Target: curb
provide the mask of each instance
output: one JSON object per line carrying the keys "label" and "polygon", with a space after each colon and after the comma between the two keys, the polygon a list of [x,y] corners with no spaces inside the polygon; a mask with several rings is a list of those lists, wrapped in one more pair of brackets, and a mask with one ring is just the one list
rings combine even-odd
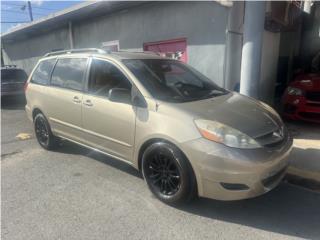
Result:
{"label": "curb", "polygon": [[304,170],[292,167],[288,167],[287,173],[284,179],[289,183],[293,184],[294,185],[300,186],[307,189],[320,192],[320,173]]}
{"label": "curb", "polygon": [[318,182],[320,183],[320,172],[318,172],[310,171],[298,168],[291,166],[289,166],[287,170],[287,174],[293,175],[298,177],[307,179]]}

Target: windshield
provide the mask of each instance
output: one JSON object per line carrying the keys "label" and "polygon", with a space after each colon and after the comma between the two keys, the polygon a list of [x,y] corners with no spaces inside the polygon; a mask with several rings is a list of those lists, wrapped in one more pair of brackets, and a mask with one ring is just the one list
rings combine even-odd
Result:
{"label": "windshield", "polygon": [[2,83],[17,82],[25,82],[27,79],[27,75],[23,70],[19,69],[1,69],[1,81]]}
{"label": "windshield", "polygon": [[219,87],[210,80],[200,73],[183,63],[175,60],[159,59],[124,59],[123,62],[135,76],[144,86],[154,98],[165,101],[172,102],[181,102],[194,101],[219,96],[228,93],[227,91]]}

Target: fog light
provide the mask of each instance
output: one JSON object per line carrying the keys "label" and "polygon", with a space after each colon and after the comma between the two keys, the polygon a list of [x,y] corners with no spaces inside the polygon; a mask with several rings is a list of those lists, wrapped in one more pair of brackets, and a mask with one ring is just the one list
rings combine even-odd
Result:
{"label": "fog light", "polygon": [[301,100],[297,99],[293,101],[293,105],[294,103],[295,105],[299,104],[300,101]]}
{"label": "fog light", "polygon": [[248,186],[244,184],[232,183],[225,183],[221,182],[220,184],[226,189],[231,190],[248,190],[249,188]]}

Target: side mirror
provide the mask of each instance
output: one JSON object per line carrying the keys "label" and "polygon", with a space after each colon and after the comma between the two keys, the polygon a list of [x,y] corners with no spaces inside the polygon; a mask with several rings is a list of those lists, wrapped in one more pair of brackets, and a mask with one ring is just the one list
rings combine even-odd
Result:
{"label": "side mirror", "polygon": [[133,105],[134,106],[143,108],[147,108],[147,104],[145,100],[142,96],[135,96],[133,99],[132,103]]}
{"label": "side mirror", "polygon": [[109,99],[110,101],[124,103],[131,104],[131,90],[126,89],[122,88],[113,88],[109,90]]}

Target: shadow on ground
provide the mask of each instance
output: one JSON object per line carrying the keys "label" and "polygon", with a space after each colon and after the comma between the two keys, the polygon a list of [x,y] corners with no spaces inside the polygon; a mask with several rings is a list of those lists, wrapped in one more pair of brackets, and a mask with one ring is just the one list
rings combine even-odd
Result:
{"label": "shadow on ground", "polygon": [[128,164],[116,159],[114,159],[96,151],[92,150],[86,148],[70,142],[62,140],[60,146],[54,151],[59,152],[66,154],[74,154],[86,156],[95,160],[109,165],[122,171],[132,175],[136,177],[142,178],[142,175],[134,168]]}
{"label": "shadow on ground", "polygon": [[226,202],[204,199],[202,199],[182,208],[182,210],[205,217],[234,223],[261,229],[268,231],[299,237],[314,239],[319,239],[320,233],[319,225],[320,221],[320,194],[292,186],[283,182],[280,186],[267,194],[257,198],[242,201]]}
{"label": "shadow on ground", "polygon": [[[260,229],[267,231],[293,236],[312,239],[319,239],[320,233],[319,222],[320,224],[320,194],[318,193],[294,186],[287,183],[281,183],[279,187],[264,195],[253,199],[226,202],[207,199],[202,198],[183,206],[179,207],[180,210],[211,219],[225,221]],[[68,142],[63,142],[62,146],[57,151],[69,154],[74,154],[85,155],[91,158],[109,165],[134,176],[141,178],[141,174],[132,167],[120,161],[111,158],[104,155],[84,148]]]}
{"label": "shadow on ground", "polygon": [[2,109],[11,110],[24,110],[26,102],[25,97],[26,96],[8,96],[6,97],[1,97],[1,107]]}

